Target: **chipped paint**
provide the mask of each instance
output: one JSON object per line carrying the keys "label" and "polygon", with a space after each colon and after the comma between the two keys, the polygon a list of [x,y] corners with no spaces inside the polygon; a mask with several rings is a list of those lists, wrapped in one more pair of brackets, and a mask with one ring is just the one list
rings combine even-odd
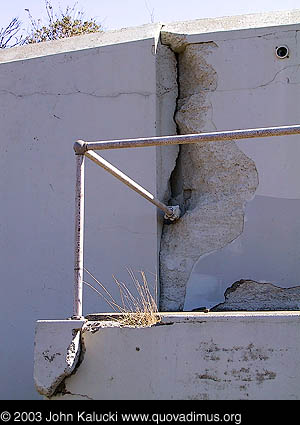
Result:
{"label": "chipped paint", "polygon": [[[165,311],[179,311],[183,309],[185,300],[186,286],[195,263],[204,255],[222,248],[233,241],[244,231],[244,209],[246,201],[252,199],[258,184],[258,176],[254,162],[237,147],[234,141],[224,141],[222,142],[181,146],[175,169],[171,177],[172,198],[171,204],[179,204],[184,214],[178,222],[163,228],[160,253],[160,277],[161,287],[160,310]],[[213,115],[213,105],[210,98],[218,86],[218,73],[211,63],[211,56],[217,55],[218,45],[213,42],[186,45],[184,50],[177,54],[179,83],[179,96],[177,102],[176,121],[180,135],[216,130]]]}
{"label": "chipped paint", "polygon": [[[203,313],[163,313],[165,324],[172,323],[172,326],[155,326],[148,328],[129,328],[110,326],[99,327],[99,332],[91,332],[97,323],[86,324],[86,331],[82,333],[82,339],[86,350],[81,363],[75,373],[64,379],[64,389],[50,398],[54,400],[90,398],[95,399],[169,399],[222,399],[300,399],[300,374],[298,361],[300,349],[299,335],[300,313],[292,312]],[[141,370],[143,377],[141,381]]]}

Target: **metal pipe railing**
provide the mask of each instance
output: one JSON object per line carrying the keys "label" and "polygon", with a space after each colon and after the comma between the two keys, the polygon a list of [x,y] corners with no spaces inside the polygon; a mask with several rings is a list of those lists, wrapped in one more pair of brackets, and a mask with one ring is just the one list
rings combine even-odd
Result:
{"label": "metal pipe railing", "polygon": [[74,262],[74,282],[75,286],[74,297],[74,302],[73,319],[80,319],[82,316],[82,302],[83,280],[83,253],[84,231],[84,179],[85,175],[84,171],[85,165],[85,155],[76,155],[76,175],[75,198],[75,248],[74,253],[75,257]]}
{"label": "metal pipe railing", "polygon": [[144,147],[164,145],[189,144],[204,142],[210,142],[256,138],[300,134],[300,125],[294,125],[290,126],[286,126],[250,129],[240,130],[222,131],[194,134],[170,136],[154,137],[133,139],[129,139],[106,141],[102,141],[88,142],[80,140],[74,143],[74,152],[83,154],[89,150],[101,150],[114,149],[129,148]]}
{"label": "metal pipe railing", "polygon": [[74,312],[73,319],[77,319],[82,317],[83,264],[83,247],[84,225],[84,160],[86,156],[116,177],[121,181],[152,203],[165,212],[167,218],[175,219],[179,218],[179,207],[167,206],[154,197],[151,193],[146,190],[100,156],[96,154],[93,150],[101,150],[127,148],[170,145],[183,144],[187,144],[254,138],[291,135],[300,134],[300,125],[294,125],[292,126],[287,126],[227,131],[223,131],[186,135],[181,135],[121,140],[88,142],[80,140],[74,143],[74,150],[76,154],[76,184],[75,207],[75,240],[74,285],[75,289],[74,302]]}
{"label": "metal pipe railing", "polygon": [[153,204],[165,213],[165,218],[173,221],[179,218],[179,207],[177,207],[175,213],[175,207],[167,206],[156,198],[152,194],[137,183],[106,160],[91,150],[90,150],[85,153],[85,156],[92,160],[95,163],[100,166],[126,185],[138,193],[147,200]]}

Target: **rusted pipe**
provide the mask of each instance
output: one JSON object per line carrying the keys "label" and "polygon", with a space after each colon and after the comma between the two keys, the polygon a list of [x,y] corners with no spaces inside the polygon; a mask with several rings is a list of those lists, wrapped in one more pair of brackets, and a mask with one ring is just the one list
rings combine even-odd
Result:
{"label": "rusted pipe", "polygon": [[184,144],[189,144],[203,142],[234,140],[253,138],[257,138],[275,136],[282,136],[287,135],[300,134],[300,125],[293,125],[291,126],[286,126],[262,128],[240,130],[222,131],[185,135],[180,135],[132,139],[106,141],[86,142],[79,139],[74,145],[74,150],[78,153],[83,153],[90,150],[101,150],[127,148],[142,147],[165,145]]}
{"label": "rusted pipe", "polygon": [[87,151],[85,154],[87,157],[107,171],[112,175],[132,189],[149,201],[160,209],[165,213],[165,218],[173,221],[179,218],[180,212],[178,206],[167,206],[156,198],[149,192],[121,171],[106,160],[97,154],[93,151]]}
{"label": "rusted pipe", "polygon": [[81,154],[76,154],[76,176],[75,199],[75,241],[74,264],[74,304],[73,319],[81,319],[82,317],[83,277],[83,253],[84,231],[84,178],[85,156]]}

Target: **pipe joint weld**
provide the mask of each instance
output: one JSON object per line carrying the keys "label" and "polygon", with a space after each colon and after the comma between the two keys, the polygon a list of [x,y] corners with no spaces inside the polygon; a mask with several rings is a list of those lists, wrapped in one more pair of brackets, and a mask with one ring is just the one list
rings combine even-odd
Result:
{"label": "pipe joint weld", "polygon": [[74,150],[76,155],[84,155],[87,150],[87,143],[81,140],[78,140],[74,143],[73,148]]}

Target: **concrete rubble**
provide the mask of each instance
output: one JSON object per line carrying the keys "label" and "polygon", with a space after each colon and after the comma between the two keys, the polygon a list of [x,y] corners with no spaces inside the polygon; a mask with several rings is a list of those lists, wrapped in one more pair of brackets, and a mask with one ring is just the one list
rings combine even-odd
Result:
{"label": "concrete rubble", "polygon": [[225,302],[221,303],[210,309],[210,311],[220,312],[223,311],[276,311],[280,310],[285,311],[300,310],[300,286],[288,288],[281,288],[271,283],[264,283],[251,280],[245,280],[241,279],[235,283],[225,291]]}

